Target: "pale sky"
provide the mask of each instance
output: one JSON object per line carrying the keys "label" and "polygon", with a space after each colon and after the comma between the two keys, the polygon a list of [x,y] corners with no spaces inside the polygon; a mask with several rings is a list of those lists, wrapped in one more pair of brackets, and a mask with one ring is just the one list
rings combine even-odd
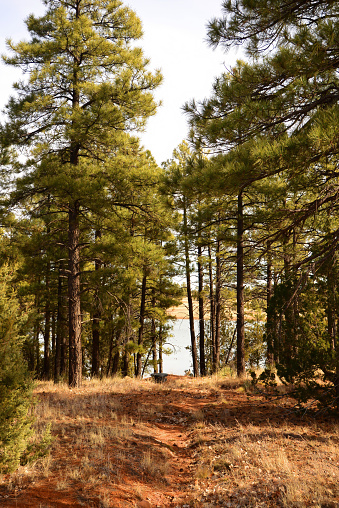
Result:
{"label": "pale sky", "polygon": [[[125,0],[125,4],[133,8],[143,23],[144,37],[138,44],[150,60],[150,69],[161,68],[165,80],[156,93],[156,99],[163,103],[156,116],[149,120],[146,132],[141,136],[143,146],[150,150],[159,164],[171,157],[173,151],[188,134],[187,121],[181,110],[184,103],[191,99],[200,100],[210,95],[214,78],[233,65],[240,54],[225,54],[220,50],[213,50],[206,44],[206,23],[215,16],[219,16],[221,12],[221,0]],[[40,0],[0,0],[1,13],[0,22],[0,54],[6,53],[5,39],[11,37],[15,42],[27,38],[24,20],[31,12],[37,15],[44,13],[45,8]],[[12,83],[20,77],[20,71],[0,63],[0,110],[6,104],[11,93]]]}

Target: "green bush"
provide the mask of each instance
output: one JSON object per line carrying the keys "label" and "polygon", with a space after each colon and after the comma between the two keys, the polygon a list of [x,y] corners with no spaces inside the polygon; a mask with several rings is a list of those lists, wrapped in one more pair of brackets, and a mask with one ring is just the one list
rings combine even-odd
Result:
{"label": "green bush", "polygon": [[0,473],[6,473],[14,470],[19,466],[22,459],[31,445],[31,439],[33,434],[32,425],[33,421],[32,414],[32,397],[33,383],[22,356],[22,346],[23,338],[19,334],[21,315],[17,298],[12,285],[13,278],[9,266],[2,266],[0,270]]}

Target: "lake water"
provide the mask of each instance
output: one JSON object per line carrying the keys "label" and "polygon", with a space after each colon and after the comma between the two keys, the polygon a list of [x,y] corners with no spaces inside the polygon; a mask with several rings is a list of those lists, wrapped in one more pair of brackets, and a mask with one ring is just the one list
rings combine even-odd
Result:
{"label": "lake water", "polygon": [[[165,345],[166,348],[169,348],[174,352],[170,355],[163,355],[163,371],[170,374],[184,375],[186,370],[190,369],[193,373],[191,351],[185,347],[189,347],[191,343],[189,325],[189,319],[178,319],[173,322],[172,336]],[[195,324],[196,336],[198,331],[198,321],[196,319]]]}

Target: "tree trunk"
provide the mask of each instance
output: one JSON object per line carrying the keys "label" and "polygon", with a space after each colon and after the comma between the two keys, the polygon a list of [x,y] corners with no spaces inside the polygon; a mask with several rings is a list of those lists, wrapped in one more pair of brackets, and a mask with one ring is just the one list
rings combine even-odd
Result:
{"label": "tree trunk", "polygon": [[335,337],[334,343],[336,358],[336,373],[335,386],[337,405],[337,409],[339,412],[339,341],[337,337]]}
{"label": "tree trunk", "polygon": [[63,287],[62,266],[62,262],[59,263],[58,278],[57,303],[56,335],[55,353],[54,362],[54,382],[57,383],[61,380],[60,379],[65,373],[67,369],[67,349],[66,326],[67,319],[65,315],[63,301]]}
{"label": "tree trunk", "polygon": [[92,317],[92,360],[91,377],[95,377],[99,376],[100,362],[100,311],[95,311]]}
{"label": "tree trunk", "polygon": [[273,336],[274,331],[273,329],[274,325],[272,317],[272,312],[270,308],[270,304],[272,296],[272,262],[271,243],[269,240],[267,243],[267,321],[266,325],[267,347],[267,362],[269,367],[273,367],[274,363],[274,359]]}
{"label": "tree trunk", "polygon": [[[44,341],[44,356],[43,373],[43,377],[46,381],[50,379],[50,337],[51,321],[50,288],[50,275],[51,269],[50,262],[51,261],[47,260],[46,267],[45,290],[45,318]],[[49,215],[47,215],[47,225],[46,232],[48,238],[50,234]],[[50,195],[48,195],[47,202],[47,207],[49,213],[50,211]]]}
{"label": "tree trunk", "polygon": [[[156,323],[153,314],[151,322],[151,329],[152,349],[152,357],[153,369],[154,373],[158,373],[158,367],[157,350],[156,329]],[[153,293],[152,298],[152,309],[155,309],[156,304],[155,291],[153,288],[152,293]]]}
{"label": "tree trunk", "polygon": [[79,202],[76,201],[70,205],[69,214],[69,233],[68,237],[69,241],[69,265],[68,286],[69,308],[69,387],[81,387],[82,381],[82,360],[81,337],[81,315],[80,292],[80,260],[79,241],[80,237],[79,216]]}
{"label": "tree trunk", "polygon": [[51,350],[53,360],[55,358],[56,340],[56,317],[55,312],[53,312],[51,318],[51,339],[52,343],[51,345],[52,349]]}
{"label": "tree trunk", "polygon": [[191,282],[190,275],[191,271],[190,266],[189,252],[188,231],[188,226],[186,204],[184,203],[183,213],[184,225],[184,235],[185,257],[185,266],[186,272],[187,292],[188,303],[189,317],[190,329],[191,343],[192,359],[193,367],[193,373],[196,378],[199,374],[197,353],[195,332],[194,327],[194,319],[193,302],[191,290]]}
{"label": "tree trunk", "polygon": [[[82,374],[81,321],[80,277],[80,202],[76,199],[74,200],[70,199],[69,206],[68,253],[68,288],[69,310],[69,386],[80,388],[82,383]],[[80,63],[80,57],[74,52],[73,59],[72,96],[72,111],[79,109],[80,99],[79,81]],[[76,180],[79,163],[79,156],[80,146],[77,140],[73,138],[70,144],[70,163],[74,171],[74,178]],[[80,2],[76,4],[75,18],[78,19],[80,15]]]}
{"label": "tree trunk", "polygon": [[205,348],[205,342],[204,313],[203,278],[202,252],[201,245],[198,245],[198,267],[199,289],[199,340],[200,362],[200,376],[206,376]]}
{"label": "tree trunk", "polygon": [[162,329],[162,325],[160,325],[159,330],[159,369],[158,368],[159,373],[163,373],[163,354]]}
{"label": "tree trunk", "polygon": [[[297,336],[296,338],[295,315],[294,311],[295,305],[295,299],[292,303],[290,300],[294,292],[293,285],[295,282],[293,266],[293,257],[291,252],[290,237],[290,233],[284,233],[282,241],[284,264],[284,274],[287,292],[286,292],[284,310],[283,314],[281,317],[279,344],[279,352],[286,361],[293,359],[294,355],[294,351],[296,344]],[[289,305],[285,305],[288,303],[289,301]]]}
{"label": "tree trunk", "polygon": [[238,209],[237,232],[237,376],[240,377],[244,376],[245,372],[245,340],[244,317],[244,249],[243,245],[244,237],[243,205],[242,194],[242,190],[238,196]]}
{"label": "tree trunk", "polygon": [[[34,325],[34,367],[39,376],[40,374],[40,345],[39,341],[40,329],[40,321],[37,319]],[[39,315],[40,310],[39,309],[39,297],[37,294],[35,297],[35,307],[37,311],[37,315]]]}
{"label": "tree trunk", "polygon": [[220,365],[220,338],[221,316],[221,268],[220,245],[220,240],[217,240],[216,257],[216,277],[215,300],[215,359],[214,357],[215,362],[213,366],[213,372],[216,373],[219,371]]}
{"label": "tree trunk", "polygon": [[43,379],[49,380],[50,376],[50,337],[51,321],[50,298],[50,264],[51,263],[47,262],[46,273],[46,280],[45,289],[46,293],[45,312],[45,317],[44,340],[44,352],[43,375]]}
{"label": "tree trunk", "polygon": [[118,374],[119,370],[120,356],[120,352],[118,351],[116,351],[113,357],[112,367],[110,373],[112,376],[116,376]]}
{"label": "tree trunk", "polygon": [[[143,337],[144,323],[145,315],[146,299],[147,277],[146,272],[146,268],[144,268],[144,273],[142,281],[141,299],[140,306],[139,328],[138,337],[138,345],[140,349],[143,344]],[[142,371],[142,353],[138,350],[137,354],[136,371],[136,377],[141,377]]]}
{"label": "tree trunk", "polygon": [[209,257],[209,282],[210,286],[209,290],[210,306],[210,324],[211,346],[212,370],[214,369],[214,365],[216,365],[216,356],[215,333],[215,312],[214,289],[213,278],[212,257],[211,248],[209,245],[208,249]]}
{"label": "tree trunk", "polygon": [[[100,362],[100,320],[101,316],[100,307],[99,292],[98,287],[95,292],[94,312],[92,318],[92,365],[91,374],[93,378],[99,376]],[[101,263],[99,259],[95,259],[95,269],[96,275],[101,267]],[[96,240],[101,238],[101,232],[96,230],[95,237]],[[100,284],[97,280],[95,284]]]}
{"label": "tree trunk", "polygon": [[328,283],[328,332],[330,340],[330,349],[334,352],[336,360],[335,365],[336,374],[335,383],[335,388],[337,403],[337,409],[339,412],[339,341],[337,335],[337,300],[336,296],[337,290],[337,280],[336,271],[337,257],[335,251],[330,260],[330,265],[328,269],[328,275],[327,279]]}
{"label": "tree trunk", "polygon": [[126,378],[129,374],[130,354],[126,346],[128,342],[132,337],[131,316],[132,309],[131,308],[131,298],[129,294],[126,302],[126,316],[125,325],[124,342],[125,346],[123,354],[122,371],[122,375]]}
{"label": "tree trunk", "polygon": [[337,291],[336,282],[336,274],[335,269],[336,259],[336,255],[334,252],[330,260],[330,264],[328,269],[327,282],[328,289],[327,294],[328,295],[327,302],[327,317],[328,333],[330,340],[330,349],[335,352],[337,330],[336,329],[336,289]]}
{"label": "tree trunk", "polygon": [[232,337],[231,341],[227,354],[226,360],[224,365],[227,366],[231,353],[233,346],[236,333],[237,327],[235,327]]}
{"label": "tree trunk", "polygon": [[123,377],[127,377],[129,373],[130,357],[130,356],[129,352],[125,349],[123,357],[122,371],[122,375]]}
{"label": "tree trunk", "polygon": [[122,329],[118,328],[115,333],[115,348],[116,350],[113,356],[113,347],[114,335],[112,332],[110,344],[109,361],[107,369],[107,374],[110,375],[114,376],[118,374],[119,370],[120,358],[120,353]]}

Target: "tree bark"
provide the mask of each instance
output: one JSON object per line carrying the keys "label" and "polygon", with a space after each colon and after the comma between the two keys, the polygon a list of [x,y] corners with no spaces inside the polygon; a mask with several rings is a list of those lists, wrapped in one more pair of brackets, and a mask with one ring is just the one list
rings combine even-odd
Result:
{"label": "tree bark", "polygon": [[237,376],[240,377],[244,376],[245,372],[245,340],[244,317],[244,248],[243,244],[244,240],[243,200],[242,197],[242,191],[239,192],[238,199],[237,240]]}
{"label": "tree bark", "polygon": [[205,330],[204,313],[203,278],[202,252],[201,245],[199,243],[198,248],[198,262],[199,294],[199,340],[200,362],[200,376],[206,376],[205,348]]}
{"label": "tree bark", "polygon": [[[91,374],[93,378],[99,376],[100,362],[100,320],[101,316],[100,307],[99,292],[97,287],[95,294],[94,310],[92,318],[92,365]],[[95,259],[95,272],[97,273],[101,267],[101,263],[99,259]],[[95,237],[96,240],[101,238],[101,231],[96,230]],[[100,284],[97,280],[95,284]]]}
{"label": "tree bark", "polygon": [[[119,371],[120,357],[120,351],[122,339],[122,331],[119,327],[115,332],[115,349],[113,345],[114,339],[114,333],[112,333],[110,343],[109,360],[107,370],[107,375],[111,375],[113,376],[117,375]],[[113,356],[113,348],[115,351]]]}
{"label": "tree bark", "polygon": [[[145,315],[146,299],[147,277],[146,272],[146,268],[144,268],[144,273],[142,281],[141,299],[140,308],[139,326],[138,339],[138,345],[140,349],[143,344],[143,337],[144,323]],[[142,374],[142,354],[140,350],[138,350],[137,354],[136,369],[136,373],[135,371],[136,377],[140,378]]]}
{"label": "tree bark", "polygon": [[126,314],[124,340],[124,345],[125,345],[123,353],[122,371],[122,375],[126,378],[129,374],[130,354],[126,346],[128,342],[132,337],[131,314],[132,311],[131,306],[131,296],[128,294],[126,304]]}
{"label": "tree bark", "polygon": [[62,280],[61,271],[62,267],[60,262],[59,264],[58,279],[57,305],[57,313],[56,336],[55,354],[54,365],[54,381],[55,383],[59,382],[61,375],[63,371],[62,366],[62,344],[64,341],[63,337],[64,333],[64,320],[63,316],[62,295]]}
{"label": "tree bark", "polygon": [[50,376],[50,337],[51,321],[50,298],[50,264],[51,263],[47,262],[46,271],[46,277],[45,290],[46,294],[45,299],[46,297],[45,306],[45,317],[44,340],[44,352],[43,375],[43,379],[49,380]]}
{"label": "tree bark", "polygon": [[[40,374],[40,346],[39,342],[40,328],[40,320],[37,319],[34,325],[34,371],[35,369],[38,374]],[[35,307],[37,311],[37,315],[39,315],[40,311],[40,300],[38,292],[35,296]],[[38,279],[39,284],[40,283],[40,279]]]}
{"label": "tree bark", "polygon": [[55,358],[56,340],[56,315],[54,311],[51,316],[51,352],[53,360]]}
{"label": "tree bark", "polygon": [[339,341],[337,337],[335,337],[334,343],[336,359],[336,372],[335,387],[337,403],[337,409],[339,412]]}
{"label": "tree bark", "polygon": [[159,367],[158,369],[159,373],[163,373],[163,348],[162,329],[162,325],[160,325],[159,330],[159,347],[158,351],[159,355]]}
{"label": "tree bark", "polygon": [[215,297],[215,359],[214,357],[215,362],[213,366],[213,372],[216,373],[219,371],[220,365],[220,338],[221,316],[221,269],[220,246],[220,240],[217,240],[216,257],[216,274]]}
{"label": "tree bark", "polygon": [[99,376],[100,362],[100,312],[96,310],[93,314],[92,319],[92,360],[91,377],[95,377]]}
{"label": "tree bark", "polygon": [[214,365],[216,365],[216,355],[215,332],[215,312],[214,289],[213,278],[212,257],[211,248],[209,245],[208,249],[209,257],[209,285],[210,285],[209,289],[210,307],[210,325],[211,347],[212,369],[214,369]]}
{"label": "tree bark", "polygon": [[[80,204],[79,200],[75,199],[69,201],[68,254],[69,252],[68,267],[68,288],[69,310],[69,387],[81,387],[82,381],[82,375],[81,320],[80,279]],[[80,57],[75,51],[73,57],[72,101],[72,110],[74,111],[79,108],[80,100],[79,80],[80,64]],[[77,140],[73,138],[70,144],[70,163],[74,171],[74,177],[75,179],[79,164],[79,156],[80,146]],[[77,20],[80,16],[80,2],[76,3],[75,16]]]}
{"label": "tree bark", "polygon": [[186,279],[187,285],[187,294],[188,302],[189,318],[190,330],[193,371],[194,376],[197,377],[199,373],[197,353],[195,332],[194,327],[194,319],[193,302],[191,288],[191,280],[190,275],[191,271],[190,266],[189,252],[188,231],[187,211],[186,207],[186,203],[184,203],[183,211],[184,229],[184,238],[185,260]]}
{"label": "tree bark", "polygon": [[272,317],[272,312],[270,306],[272,295],[272,262],[271,243],[269,240],[267,243],[267,301],[266,299],[267,307],[267,321],[266,325],[267,347],[267,362],[269,367],[273,367],[274,363],[274,354],[273,339],[274,325]]}
{"label": "tree bark", "polygon": [[336,289],[337,291],[336,282],[335,268],[336,256],[334,252],[330,260],[330,264],[328,269],[327,282],[328,289],[327,294],[328,295],[327,302],[327,317],[328,333],[330,340],[330,347],[332,351],[335,351],[337,330],[336,329]]}
{"label": "tree bark", "polygon": [[[156,323],[153,314],[151,322],[151,328],[152,350],[152,357],[153,369],[154,373],[158,373],[158,365],[157,350],[156,329]],[[152,298],[152,309],[155,309],[156,304],[155,291],[153,288],[152,293],[153,293]]]}
{"label": "tree bark", "polygon": [[68,286],[69,308],[69,387],[81,387],[82,381],[82,360],[81,337],[81,315],[80,292],[80,258],[79,241],[80,237],[79,216],[79,202],[75,201],[70,205],[69,214],[69,233],[68,237],[69,243],[69,265]]}
{"label": "tree bark", "polygon": [[[46,264],[45,291],[45,318],[44,341],[44,356],[43,373],[43,377],[46,381],[50,379],[50,341],[51,319],[50,291],[50,275],[51,267],[48,259]],[[46,230],[47,238],[50,234],[50,225],[48,221]],[[50,195],[48,195],[47,202],[47,207],[49,213],[50,211]],[[49,215],[47,215],[47,219],[49,222]]]}

